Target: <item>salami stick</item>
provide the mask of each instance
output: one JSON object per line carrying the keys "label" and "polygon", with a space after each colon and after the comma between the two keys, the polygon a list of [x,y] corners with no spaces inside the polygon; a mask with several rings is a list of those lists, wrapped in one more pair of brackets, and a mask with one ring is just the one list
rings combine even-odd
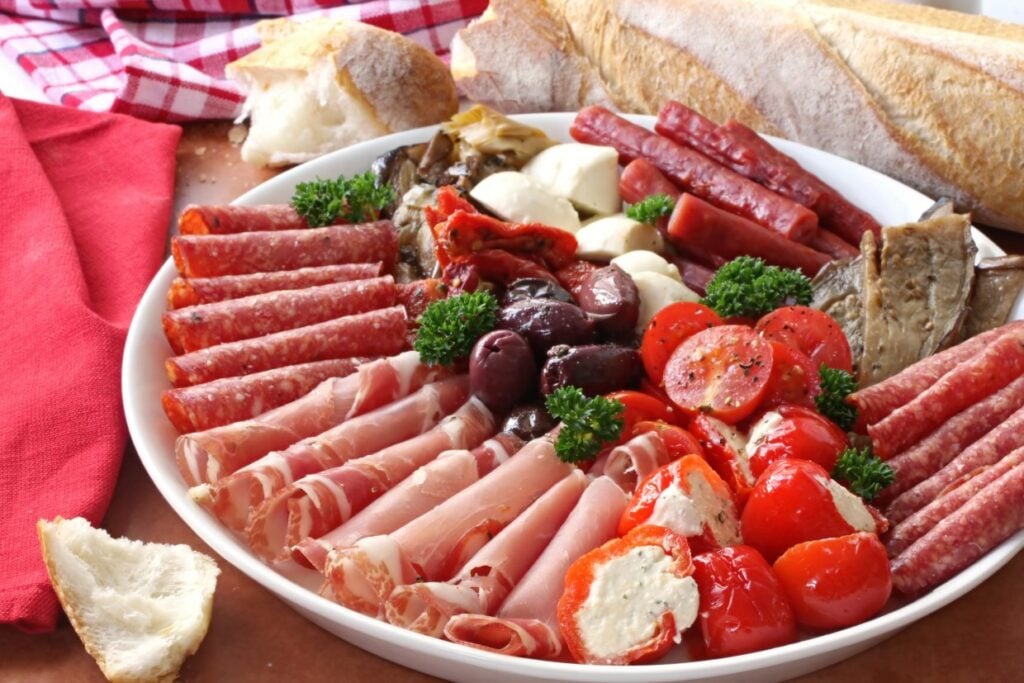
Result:
{"label": "salami stick", "polygon": [[256,231],[291,230],[309,228],[307,221],[288,204],[267,204],[251,206],[231,205],[191,205],[185,208],[179,219],[179,233],[184,235],[223,234]]}

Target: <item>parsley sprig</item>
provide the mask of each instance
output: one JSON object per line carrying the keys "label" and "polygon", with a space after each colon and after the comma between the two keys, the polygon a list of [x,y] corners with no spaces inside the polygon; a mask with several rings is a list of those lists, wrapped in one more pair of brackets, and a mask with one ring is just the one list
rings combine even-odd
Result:
{"label": "parsley sprig", "polygon": [[892,467],[874,455],[870,448],[847,448],[840,454],[831,476],[838,481],[845,483],[851,491],[867,501],[871,501],[885,488],[895,481],[895,473]]}
{"label": "parsley sprig", "polygon": [[339,218],[349,222],[356,223],[375,219],[381,210],[391,204],[395,198],[395,190],[389,185],[378,185],[372,173],[368,172],[347,179],[342,175],[335,179],[318,179],[298,184],[291,200],[292,205],[300,215],[304,216],[311,227],[319,227],[332,224]]}
{"label": "parsley sprig", "polygon": [[723,317],[745,316],[757,318],[783,305],[808,305],[812,298],[812,287],[809,279],[799,271],[768,265],[763,259],[747,256],[740,256],[720,267],[706,287],[706,295],[701,301]]}
{"label": "parsley sprig", "polygon": [[587,398],[580,388],[573,386],[565,386],[554,391],[546,398],[546,408],[551,415],[563,423],[555,445],[555,451],[559,458],[566,462],[578,462],[594,458],[605,444],[619,438],[624,424],[623,417],[624,407],[621,402],[603,397]]}
{"label": "parsley sprig", "polygon": [[450,364],[469,355],[477,339],[493,329],[497,322],[498,300],[485,290],[459,295],[431,303],[422,314],[414,345],[423,362],[433,364]]}
{"label": "parsley sprig", "polygon": [[636,203],[629,206],[626,210],[626,215],[630,218],[640,222],[652,224],[656,223],[658,219],[671,214],[675,206],[674,200],[666,194],[653,194]]}
{"label": "parsley sprig", "polygon": [[858,389],[856,381],[852,374],[839,369],[833,369],[822,363],[819,370],[821,392],[814,400],[820,413],[831,420],[844,430],[851,431],[857,419],[857,409],[846,402],[846,398]]}

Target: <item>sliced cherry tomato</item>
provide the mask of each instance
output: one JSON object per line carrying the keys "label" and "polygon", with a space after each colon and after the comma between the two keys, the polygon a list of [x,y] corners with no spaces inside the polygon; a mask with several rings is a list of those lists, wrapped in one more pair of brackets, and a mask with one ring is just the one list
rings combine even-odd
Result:
{"label": "sliced cherry tomato", "polygon": [[773,364],[766,391],[760,405],[763,410],[784,404],[791,404],[815,407],[814,398],[821,392],[819,373],[816,365],[803,353],[778,341],[770,340],[773,356]]}
{"label": "sliced cherry tomato", "polygon": [[631,432],[631,437],[649,431],[656,432],[665,445],[670,457],[674,460],[689,454],[696,454],[703,457],[703,449],[696,437],[687,430],[679,426],[661,421],[643,420],[634,425]]}
{"label": "sliced cherry tomato", "polygon": [[810,358],[816,368],[822,364],[849,372],[852,370],[852,354],[849,343],[844,332],[837,322],[823,311],[803,306],[790,306],[777,309],[761,318],[754,329],[767,338],[781,342],[800,351]]}
{"label": "sliced cherry tomato", "polygon": [[772,368],[773,358],[770,344],[749,328],[741,326],[722,325],[698,332],[682,343],[673,353],[665,369],[664,382],[668,395],[676,405],[690,412],[707,414],[729,424],[735,424],[752,413],[757,407],[764,395]]}
{"label": "sliced cherry tomato", "polygon": [[774,569],[793,608],[798,623],[813,628],[841,628],[861,623],[878,613],[887,602],[892,591],[891,572],[886,549],[874,533],[856,533],[836,538],[816,540],[799,544],[786,551],[774,564]]}
{"label": "sliced cherry tomato", "polygon": [[757,478],[752,472],[747,461],[744,437],[736,428],[705,415],[696,415],[690,423],[690,431],[698,440],[709,463],[734,492],[741,509],[745,504],[746,500]]}
{"label": "sliced cherry tomato", "polygon": [[685,420],[685,416],[677,409],[657,398],[642,392],[631,390],[624,390],[607,394],[607,398],[618,401],[624,405],[623,420],[624,424],[622,432],[624,437],[634,434],[633,428],[638,422],[655,420],[673,424],[679,424]]}
{"label": "sliced cherry tomato", "polygon": [[694,576],[700,590],[700,624],[707,655],[711,657],[721,657],[753,652],[794,642],[797,636],[796,624],[793,612],[784,595],[781,584],[764,558],[753,547],[740,545],[720,549],[694,558],[695,571]]}
{"label": "sliced cherry tomato", "polygon": [[848,445],[847,435],[836,425],[816,412],[799,406],[784,405],[762,415],[753,425],[749,434],[749,466],[755,477],[759,477],[770,464],[782,458],[793,458],[814,461],[827,472],[831,472],[835,466],[838,456]]}
{"label": "sliced cherry tomato", "polygon": [[643,334],[640,349],[641,357],[648,376],[656,384],[661,384],[667,362],[672,354],[681,343],[697,332],[723,324],[722,320],[712,309],[699,303],[685,302],[677,302],[662,309],[651,320]]}

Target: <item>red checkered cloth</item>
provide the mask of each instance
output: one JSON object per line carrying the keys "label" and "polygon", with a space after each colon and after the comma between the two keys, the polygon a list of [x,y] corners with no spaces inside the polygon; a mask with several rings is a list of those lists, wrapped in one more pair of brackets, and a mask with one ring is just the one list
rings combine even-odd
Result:
{"label": "red checkered cloth", "polygon": [[488,0],[372,0],[346,3],[342,0],[0,0],[0,49],[30,75],[51,101],[82,109],[125,113],[152,120],[169,121],[234,118],[239,115],[244,97],[240,89],[223,75],[225,65],[258,47],[259,40],[252,26],[260,18],[301,13],[302,18],[320,16],[358,20],[401,33],[445,57],[453,34],[485,10]]}

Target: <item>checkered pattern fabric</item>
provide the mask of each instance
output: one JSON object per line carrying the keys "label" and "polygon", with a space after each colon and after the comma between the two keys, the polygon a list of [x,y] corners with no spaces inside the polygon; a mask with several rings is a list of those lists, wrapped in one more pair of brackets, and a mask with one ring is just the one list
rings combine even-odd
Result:
{"label": "checkered pattern fabric", "polygon": [[453,34],[486,9],[487,0],[370,0],[346,3],[342,0],[0,0],[0,49],[30,75],[52,101],[82,109],[125,113],[152,120],[175,121],[234,118],[239,114],[244,97],[238,87],[224,76],[224,66],[260,45],[252,24],[261,18],[297,14],[304,17],[327,16],[361,21],[401,33],[445,57]]}

